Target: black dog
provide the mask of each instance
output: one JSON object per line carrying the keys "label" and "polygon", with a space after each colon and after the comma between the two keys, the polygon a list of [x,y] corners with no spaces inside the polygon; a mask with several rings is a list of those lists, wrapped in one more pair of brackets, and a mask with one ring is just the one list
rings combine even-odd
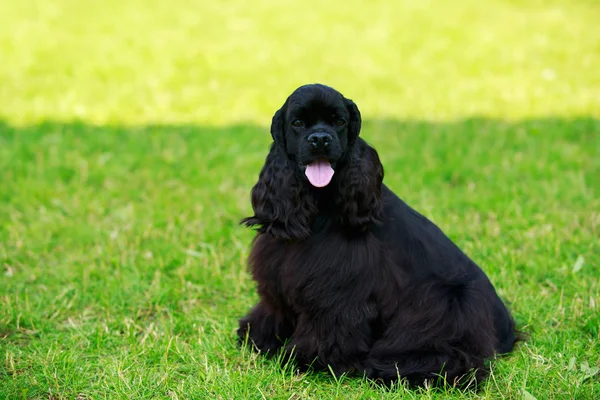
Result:
{"label": "black dog", "polygon": [[249,259],[252,275],[257,282],[260,301],[239,324],[238,334],[241,342],[248,339],[260,352],[292,354],[299,367],[331,368],[336,374],[355,372],[388,383],[403,377],[413,386],[442,376],[451,384],[477,381],[486,376],[486,359],[511,351],[517,338],[513,320],[483,271],[458,248],[439,228],[400,199],[382,183],[383,171],[377,152],[359,137],[361,117],[355,104],[330,87],[315,84],[299,87],[273,116],[271,131],[274,141],[251,197],[254,215],[241,221],[248,226],[257,226],[258,230]]}

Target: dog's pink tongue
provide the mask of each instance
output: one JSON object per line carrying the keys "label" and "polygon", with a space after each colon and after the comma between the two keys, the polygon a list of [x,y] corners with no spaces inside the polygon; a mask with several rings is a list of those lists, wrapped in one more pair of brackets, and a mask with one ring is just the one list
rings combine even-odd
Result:
{"label": "dog's pink tongue", "polygon": [[310,164],[306,166],[305,174],[312,185],[316,187],[323,187],[329,184],[334,174],[334,171],[329,162],[320,160],[321,161],[315,161]]}

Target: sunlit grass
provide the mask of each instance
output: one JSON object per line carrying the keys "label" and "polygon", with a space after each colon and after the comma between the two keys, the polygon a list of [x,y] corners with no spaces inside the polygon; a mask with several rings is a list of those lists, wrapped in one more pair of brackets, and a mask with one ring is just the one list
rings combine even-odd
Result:
{"label": "sunlit grass", "polygon": [[281,106],[282,98],[299,85],[317,80],[337,87],[350,97],[358,99],[365,116],[439,120],[474,115],[516,118],[542,116],[597,115],[600,108],[600,31],[597,27],[598,3],[591,1],[536,0],[532,1],[391,1],[303,2],[291,1],[215,2],[184,0],[173,3],[155,0],[86,2],[67,0],[52,2],[28,0],[21,2],[3,2],[0,6],[0,55],[3,61],[0,70],[0,116],[19,123],[50,119],[69,120],[77,118],[95,122],[159,123],[192,122],[229,124],[233,121],[268,122],[275,108]]}

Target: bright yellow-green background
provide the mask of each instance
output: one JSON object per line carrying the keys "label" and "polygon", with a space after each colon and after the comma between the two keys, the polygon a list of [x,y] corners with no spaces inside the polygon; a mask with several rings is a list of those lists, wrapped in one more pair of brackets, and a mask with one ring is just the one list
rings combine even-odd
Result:
{"label": "bright yellow-green background", "polygon": [[20,123],[43,119],[66,120],[77,118],[95,122],[179,122],[228,123],[241,120],[265,122],[291,90],[303,83],[319,81],[335,86],[357,101],[366,116],[439,120],[475,115],[506,117],[563,116],[600,114],[600,31],[597,27],[599,9],[596,1],[496,1],[461,0],[457,1],[265,1],[158,1],[154,0],[104,1],[4,1],[0,6],[0,117]]}

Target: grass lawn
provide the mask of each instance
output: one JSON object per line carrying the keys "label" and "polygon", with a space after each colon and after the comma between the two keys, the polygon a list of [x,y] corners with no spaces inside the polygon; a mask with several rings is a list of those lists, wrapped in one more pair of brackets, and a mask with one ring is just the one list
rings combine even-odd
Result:
{"label": "grass lawn", "polygon": [[[185,0],[174,2],[144,0],[89,2],[71,0],[43,1],[25,0],[0,3],[0,359],[0,399],[372,399],[389,398],[600,399],[600,54],[599,3],[593,0],[387,1],[272,2],[268,0],[215,2]],[[508,301],[521,328],[532,336],[511,355],[493,362],[493,374],[478,394],[439,389],[385,391],[357,378],[335,379],[327,373],[301,375],[234,345],[237,320],[258,300],[245,263],[253,233],[236,223],[251,212],[249,196],[271,141],[267,124],[294,87],[316,81],[332,85],[357,103],[364,117],[362,136],[378,149],[386,171],[385,183],[409,203],[434,221],[487,272],[502,297]]]}

